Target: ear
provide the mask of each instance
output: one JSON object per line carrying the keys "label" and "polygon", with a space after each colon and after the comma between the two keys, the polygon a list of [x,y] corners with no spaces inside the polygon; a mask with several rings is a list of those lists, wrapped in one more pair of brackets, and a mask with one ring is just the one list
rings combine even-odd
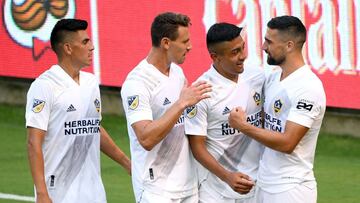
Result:
{"label": "ear", "polygon": [[161,39],[160,46],[167,50],[169,49],[171,41],[169,38],[165,37]]}
{"label": "ear", "polygon": [[290,52],[290,51],[294,50],[295,46],[295,42],[293,41],[288,41],[287,43],[287,47],[286,47],[288,52]]}
{"label": "ear", "polygon": [[211,59],[215,62],[216,61],[218,57],[216,53],[214,52],[209,52]]}
{"label": "ear", "polygon": [[62,47],[63,49],[65,54],[70,55],[71,55],[72,51],[71,45],[68,43],[64,43]]}

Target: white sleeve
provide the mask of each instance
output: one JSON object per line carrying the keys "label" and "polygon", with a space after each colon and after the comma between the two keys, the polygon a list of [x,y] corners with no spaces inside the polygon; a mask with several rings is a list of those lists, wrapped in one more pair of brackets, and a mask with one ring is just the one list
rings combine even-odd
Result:
{"label": "white sleeve", "polygon": [[190,135],[194,135],[207,136],[207,124],[208,126],[207,117],[207,113],[208,107],[207,109],[206,101],[207,99],[201,101],[197,104],[186,109],[185,110],[185,134]]}
{"label": "white sleeve", "polygon": [[150,93],[148,89],[141,83],[137,81],[129,81],[125,83],[124,84],[121,91],[121,93],[122,101],[127,120],[130,125],[131,125],[136,122],[144,120],[153,120],[152,112],[150,102]]}
{"label": "white sleeve", "polygon": [[27,100],[25,117],[26,119],[26,127],[32,127],[47,131],[49,119],[50,119],[50,115],[52,103],[52,92],[50,86],[45,81],[37,80],[32,83],[27,94]]}
{"label": "white sleeve", "polygon": [[300,93],[292,100],[292,104],[287,120],[291,121],[306,127],[310,128],[312,125],[314,121],[319,116],[321,112],[321,108],[323,108],[323,100],[320,93],[319,95],[316,91],[308,89],[305,89]]}

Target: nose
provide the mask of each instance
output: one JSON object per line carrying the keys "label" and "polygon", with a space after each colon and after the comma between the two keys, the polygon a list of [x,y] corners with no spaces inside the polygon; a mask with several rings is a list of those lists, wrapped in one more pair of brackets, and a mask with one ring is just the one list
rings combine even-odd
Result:
{"label": "nose", "polygon": [[239,59],[239,60],[244,61],[247,57],[248,56],[247,49],[245,49],[238,55]]}
{"label": "nose", "polygon": [[189,41],[189,43],[186,49],[188,51],[190,51],[192,49],[192,45]]}
{"label": "nose", "polygon": [[92,51],[95,49],[94,45],[91,40],[89,43],[89,50]]}
{"label": "nose", "polygon": [[262,50],[266,51],[267,47],[267,43],[265,42],[263,43],[261,49],[262,47]]}

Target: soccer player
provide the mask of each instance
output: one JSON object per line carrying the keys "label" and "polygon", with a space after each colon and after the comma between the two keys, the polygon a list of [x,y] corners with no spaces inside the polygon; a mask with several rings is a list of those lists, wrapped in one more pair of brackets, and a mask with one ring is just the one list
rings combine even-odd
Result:
{"label": "soccer player", "polygon": [[315,203],[317,198],[316,182],[313,172],[313,165],[316,143],[326,106],[326,99],[322,83],[305,63],[302,54],[302,47],[306,40],[306,29],[302,22],[296,17],[290,16],[280,16],[272,19],[267,23],[268,28],[262,48],[268,55],[267,61],[269,65],[277,65],[281,68],[273,70],[266,80],[265,87],[265,101],[264,105],[265,117],[265,129],[257,128],[246,122],[246,113],[239,107],[232,110],[229,119],[230,125],[263,144],[266,146],[263,156],[260,162],[258,179],[257,184],[259,188],[256,195],[257,202],[267,202],[271,203],[282,202],[300,202]]}
{"label": "soccer player", "polygon": [[27,94],[26,121],[28,140],[28,156],[32,175],[35,186],[36,203],[106,203],[106,196],[100,174],[100,150],[124,167],[130,175],[130,160],[115,144],[104,128],[100,126],[101,118],[101,101],[98,82],[93,74],[81,71],[83,67],[89,66],[92,60],[92,53],[94,47],[86,31],[88,25],[86,21],[75,19],[64,19],[57,22],[51,33],[51,45],[58,58],[58,64],[53,66],[38,77],[32,84]]}
{"label": "soccer player", "polygon": [[254,67],[244,70],[244,60],[246,59],[245,44],[242,34],[242,29],[232,24],[224,23],[218,23],[209,28],[207,35],[206,40],[208,50],[213,63],[208,71],[203,74],[199,79],[207,81],[211,84],[213,90],[210,94],[210,98],[201,101],[197,104],[187,110],[187,114],[185,120],[185,131],[189,138],[191,149],[195,158],[202,165],[198,165],[199,179],[200,186],[199,193],[200,202],[205,203],[225,203],[254,202],[254,193],[253,186],[256,179],[260,157],[263,147],[256,141],[246,136],[241,132],[230,127],[228,120],[230,110],[235,107],[240,106],[247,110],[249,122],[256,126],[261,126],[262,93],[262,89],[265,77],[262,69]]}
{"label": "soccer player", "polygon": [[190,151],[188,141],[184,132],[184,119],[183,112],[186,107],[190,106],[207,97],[206,93],[211,91],[211,86],[203,82],[198,82],[188,87],[182,69],[176,64],[182,64],[191,48],[189,32],[190,20],[186,15],[167,12],[156,16],[151,26],[151,32],[152,46],[147,57],[140,62],[128,75],[122,87],[121,94],[124,109],[126,113],[132,160],[132,180],[136,201],[141,203],[152,202],[156,203],[161,202],[167,203],[174,202],[190,203],[198,201],[197,190],[197,179],[194,175],[193,158]]}

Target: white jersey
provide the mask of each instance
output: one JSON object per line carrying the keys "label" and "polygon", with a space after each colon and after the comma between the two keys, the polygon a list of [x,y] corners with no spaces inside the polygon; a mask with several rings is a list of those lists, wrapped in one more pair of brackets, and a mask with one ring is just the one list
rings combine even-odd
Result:
{"label": "white jersey", "polygon": [[92,74],[80,71],[80,86],[58,65],[54,65],[48,70],[39,76],[32,84],[27,95],[26,118],[26,127],[32,127],[46,131],[46,135],[42,147],[43,152],[46,186],[51,199],[55,203],[101,203],[106,202],[106,196],[100,174],[100,127],[101,115],[100,94],[97,79]]}
{"label": "white jersey", "polygon": [[184,119],[182,115],[167,136],[150,151],[146,151],[140,144],[131,125],[136,122],[144,120],[158,120],[178,99],[185,82],[185,78],[181,68],[175,64],[171,64],[169,76],[162,74],[157,68],[150,64],[144,59],[128,75],[122,87],[121,93],[124,109],[126,114],[132,161],[132,181],[136,200],[139,201],[142,191],[146,190],[153,193],[173,198],[181,198],[197,193],[196,180],[193,175],[193,159],[189,147],[188,141],[184,133]]}
{"label": "white jersey", "polygon": [[284,133],[286,121],[290,121],[309,128],[308,132],[304,136],[291,154],[279,152],[266,147],[260,163],[258,183],[262,189],[270,193],[278,193],[288,190],[305,181],[316,181],[312,170],[317,139],[326,107],[326,99],[322,83],[306,64],[297,70],[281,81],[279,81],[282,73],[281,69],[274,70],[267,79],[265,85],[265,101],[264,105],[265,117],[265,129]]}
{"label": "white jersey", "polygon": [[[238,106],[242,107],[246,112],[248,116],[247,121],[256,126],[261,126],[262,94],[262,90],[265,79],[263,70],[259,68],[250,68],[243,73],[239,75],[238,82],[236,83],[224,77],[217,72],[215,68],[211,67],[208,71],[203,74],[198,80],[204,80],[209,82],[212,86],[212,91],[209,98],[201,101],[193,107],[187,109],[187,113],[185,117],[185,133],[191,135],[206,136],[207,151],[226,169],[233,172],[241,172],[247,174],[254,180],[256,179],[260,157],[262,152],[263,148],[259,143],[235,129],[230,127],[228,120],[229,113],[234,108]],[[215,175],[211,173],[199,164],[198,168],[200,183],[206,179],[208,186],[213,190],[228,198],[238,199],[247,197],[236,192],[229,186]]]}

